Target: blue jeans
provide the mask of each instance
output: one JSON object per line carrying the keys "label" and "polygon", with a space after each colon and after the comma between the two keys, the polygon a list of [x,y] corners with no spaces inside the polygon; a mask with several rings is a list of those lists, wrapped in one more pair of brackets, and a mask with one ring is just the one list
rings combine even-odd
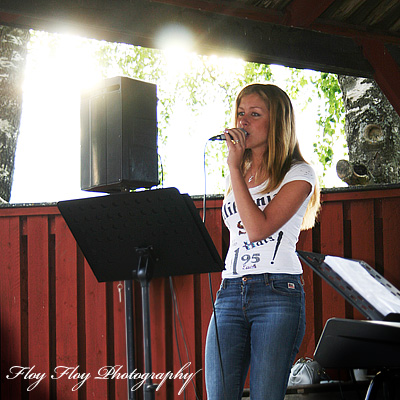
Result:
{"label": "blue jeans", "polygon": [[[305,332],[305,298],[300,275],[280,274],[260,274],[231,279],[224,279],[218,292],[215,303],[215,311],[209,325],[206,342],[205,357],[205,376],[208,400],[240,400],[248,371],[250,366],[250,392],[251,400],[279,400],[284,399],[291,367],[298,351]],[[222,361],[222,373],[217,341],[216,328],[218,333],[219,344]],[[215,314],[217,321],[217,328],[215,324]]]}

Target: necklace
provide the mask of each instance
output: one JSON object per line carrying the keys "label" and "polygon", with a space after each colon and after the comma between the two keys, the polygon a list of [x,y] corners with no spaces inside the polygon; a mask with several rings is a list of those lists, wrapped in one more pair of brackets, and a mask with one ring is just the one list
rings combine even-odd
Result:
{"label": "necklace", "polygon": [[253,174],[250,167],[249,169],[250,177],[248,179],[248,183],[251,183],[255,178],[256,172],[254,173]]}
{"label": "necklace", "polygon": [[250,177],[248,179],[248,183],[251,183],[256,178],[258,174],[259,168],[256,169],[255,172],[252,172],[252,164],[249,169]]}

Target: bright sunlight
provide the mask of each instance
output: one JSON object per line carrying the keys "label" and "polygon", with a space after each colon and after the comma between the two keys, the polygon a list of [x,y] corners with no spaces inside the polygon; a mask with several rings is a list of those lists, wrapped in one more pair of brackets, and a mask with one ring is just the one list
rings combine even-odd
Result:
{"label": "bright sunlight", "polygon": [[[73,36],[35,32],[30,42],[23,90],[24,94],[20,134],[17,149],[14,179],[11,198],[11,203],[30,203],[51,202],[95,195],[80,190],[80,93],[102,78],[126,74],[117,63],[103,58],[104,65],[99,64],[99,53],[105,43]],[[223,90],[212,83],[212,71],[220,71],[227,81],[235,82],[245,65],[244,60],[214,56],[201,59],[197,54],[175,48],[165,50],[164,80],[158,91],[174,91],[178,93],[173,109],[168,115],[168,123],[161,121],[164,114],[159,111],[159,126],[163,125],[163,140],[159,142],[159,152],[163,160],[165,171],[164,187],[176,187],[183,193],[201,196],[204,192],[204,151],[208,138],[222,132],[227,113]],[[314,96],[311,88],[303,87],[301,96],[293,101],[296,111],[297,129],[303,155],[319,169],[316,156],[312,149],[318,128],[315,123],[317,110],[322,104],[316,99],[310,105],[303,99]],[[196,88],[198,92],[205,91],[202,104],[189,105],[188,100],[180,97],[180,78],[189,68],[199,72],[206,62],[206,73],[203,77],[209,84],[206,89]],[[207,177],[207,194],[223,193],[225,180],[217,171],[223,169],[224,159],[217,154],[213,160],[207,160],[207,168],[212,172]],[[285,89],[290,82],[290,73],[285,67],[271,66],[274,83]],[[326,186],[343,186],[334,171],[328,171],[325,178],[329,182]],[[335,152],[335,159],[343,158],[343,143],[338,143]],[[217,143],[221,148],[221,155],[224,143]],[[307,75],[314,71],[305,71]]]}

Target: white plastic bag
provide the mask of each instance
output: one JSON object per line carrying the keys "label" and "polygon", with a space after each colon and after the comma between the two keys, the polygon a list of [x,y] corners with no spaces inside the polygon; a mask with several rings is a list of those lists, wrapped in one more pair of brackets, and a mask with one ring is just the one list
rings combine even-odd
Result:
{"label": "white plastic bag", "polygon": [[309,358],[301,358],[292,366],[291,371],[289,378],[288,386],[303,385],[315,384],[320,382],[323,370],[318,362]]}

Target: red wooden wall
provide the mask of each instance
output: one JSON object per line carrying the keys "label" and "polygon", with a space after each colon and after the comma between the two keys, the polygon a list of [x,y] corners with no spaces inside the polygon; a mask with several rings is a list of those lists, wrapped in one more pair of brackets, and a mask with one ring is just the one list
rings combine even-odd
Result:
{"label": "red wooden wall", "polygon": [[[122,375],[126,371],[124,298],[119,296],[118,283],[98,283],[55,206],[20,207],[0,208],[0,258],[1,396],[2,400],[27,399],[127,399],[127,384]],[[324,192],[320,223],[311,231],[302,232],[298,249],[365,260],[396,286],[400,288],[400,242],[398,234],[400,223],[400,188],[393,187],[388,189],[353,191],[347,190]],[[203,378],[204,344],[211,308],[208,275],[191,275],[172,278],[175,297],[171,295],[169,279],[155,279],[151,283],[152,370],[156,373],[176,372],[190,360],[190,370],[186,369],[184,373],[197,373],[186,387],[186,399],[195,399],[194,387],[199,399],[206,398]],[[305,266],[304,272],[307,308],[307,331],[299,355],[312,357],[315,345],[327,319],[331,317],[362,318],[343,298]],[[222,225],[220,212],[221,200],[207,200],[206,226],[222,256],[226,251],[228,236]],[[134,287],[135,309],[135,353],[137,373],[143,372],[140,290],[135,282]],[[165,400],[181,398],[179,392],[183,385],[181,379],[168,379],[156,393],[156,398]],[[107,366],[115,368],[115,374],[106,379],[99,379]],[[213,274],[211,278],[214,294],[220,283],[220,274]],[[18,370],[17,366],[27,367],[20,376],[12,379]],[[137,400],[142,398],[142,387],[135,392]],[[56,370],[65,374],[56,379]],[[198,208],[202,208],[201,201],[195,201]]]}

